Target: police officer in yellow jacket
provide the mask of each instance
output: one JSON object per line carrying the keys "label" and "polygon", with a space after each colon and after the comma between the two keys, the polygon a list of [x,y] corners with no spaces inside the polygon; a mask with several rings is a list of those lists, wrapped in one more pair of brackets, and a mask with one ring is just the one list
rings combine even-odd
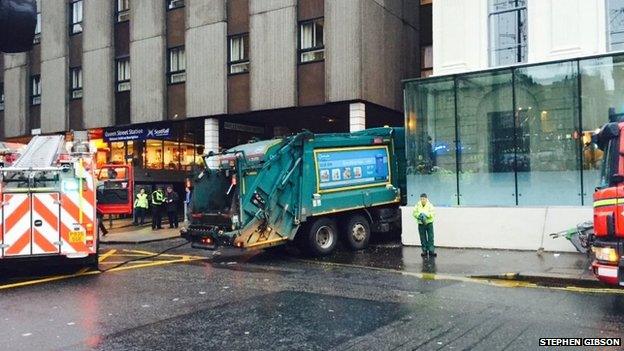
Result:
{"label": "police officer in yellow jacket", "polygon": [[426,193],[421,194],[420,199],[415,206],[413,212],[413,216],[417,221],[421,244],[422,252],[421,256],[426,257],[436,257],[434,245],[434,229],[433,225],[434,219],[434,207],[428,199]]}
{"label": "police officer in yellow jacket", "polygon": [[159,186],[151,195],[152,217],[152,229],[162,229],[162,209],[165,198],[165,195],[162,186]]}

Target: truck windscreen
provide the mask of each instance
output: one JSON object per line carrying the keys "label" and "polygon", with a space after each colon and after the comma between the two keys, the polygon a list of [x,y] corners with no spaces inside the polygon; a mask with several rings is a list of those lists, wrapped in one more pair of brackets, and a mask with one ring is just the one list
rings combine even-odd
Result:
{"label": "truck windscreen", "polygon": [[603,162],[601,168],[600,184],[599,187],[602,188],[608,187],[614,185],[614,177],[618,171],[618,159],[619,159],[617,150],[619,150],[619,136],[610,139],[604,147],[605,154],[603,158]]}

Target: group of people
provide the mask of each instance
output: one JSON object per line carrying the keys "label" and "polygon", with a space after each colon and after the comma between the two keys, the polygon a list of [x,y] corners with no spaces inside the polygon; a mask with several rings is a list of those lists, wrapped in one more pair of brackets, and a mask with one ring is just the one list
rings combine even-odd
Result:
{"label": "group of people", "polygon": [[162,186],[158,186],[152,193],[148,195],[143,187],[135,197],[134,208],[135,213],[134,220],[134,225],[143,225],[149,209],[151,208],[152,220],[152,230],[162,229],[162,223],[163,215],[166,214],[168,218],[170,228],[178,228],[179,223],[178,214],[179,203],[180,199],[178,194],[174,191],[172,186],[167,186],[165,191]]}

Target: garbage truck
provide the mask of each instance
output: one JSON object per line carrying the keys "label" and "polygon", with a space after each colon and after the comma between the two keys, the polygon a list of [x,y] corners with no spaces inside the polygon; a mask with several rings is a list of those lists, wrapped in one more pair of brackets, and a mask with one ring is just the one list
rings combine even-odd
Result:
{"label": "garbage truck", "polygon": [[181,228],[181,235],[192,243],[194,248],[211,249],[227,246],[243,249],[260,249],[294,242],[309,255],[320,256],[332,253],[340,239],[350,249],[357,250],[366,248],[372,233],[401,232],[401,205],[406,205],[406,186],[404,128],[381,127],[350,133],[315,134],[306,131],[287,137],[243,144],[217,154],[211,153],[205,156],[205,168],[194,177],[189,226]]}

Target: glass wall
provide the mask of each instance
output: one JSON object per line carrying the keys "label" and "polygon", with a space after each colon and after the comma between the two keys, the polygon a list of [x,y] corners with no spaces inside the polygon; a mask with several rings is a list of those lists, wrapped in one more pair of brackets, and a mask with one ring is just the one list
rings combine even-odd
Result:
{"label": "glass wall", "polygon": [[598,128],[609,121],[609,114],[624,114],[624,55],[605,56],[463,74],[410,81],[405,84],[405,99],[408,163],[408,200],[413,204],[421,192],[429,193],[434,203],[445,206],[522,206],[591,205],[593,189],[598,185],[602,152],[591,142],[591,138]]}
{"label": "glass wall", "polygon": [[457,202],[456,156],[454,92],[454,79],[431,80],[425,87],[408,87],[407,96],[414,96],[406,101],[406,111],[409,111],[407,125],[408,131],[406,141],[413,157],[409,158],[407,169],[408,191],[409,201],[415,202],[423,190],[427,191],[431,197],[437,199],[438,203],[449,205]]}

